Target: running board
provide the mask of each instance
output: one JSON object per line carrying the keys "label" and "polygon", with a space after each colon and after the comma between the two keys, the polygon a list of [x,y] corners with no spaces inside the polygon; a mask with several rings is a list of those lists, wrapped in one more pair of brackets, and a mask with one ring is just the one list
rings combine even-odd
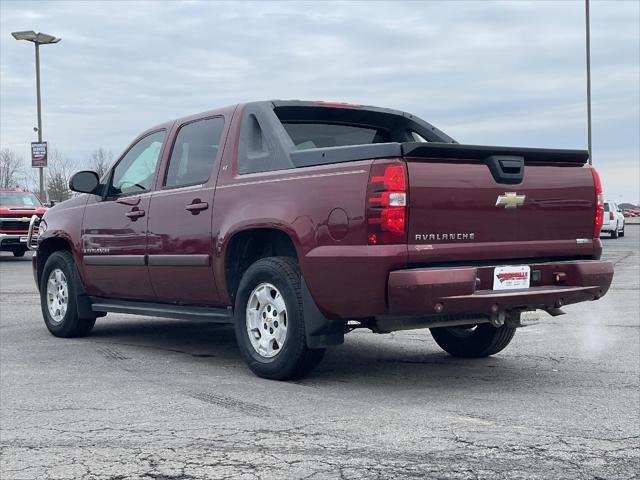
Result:
{"label": "running board", "polygon": [[233,323],[233,312],[231,307],[210,307],[179,305],[134,301],[108,299],[97,297],[90,297],[92,311],[104,313],[120,313],[177,319],[213,323]]}

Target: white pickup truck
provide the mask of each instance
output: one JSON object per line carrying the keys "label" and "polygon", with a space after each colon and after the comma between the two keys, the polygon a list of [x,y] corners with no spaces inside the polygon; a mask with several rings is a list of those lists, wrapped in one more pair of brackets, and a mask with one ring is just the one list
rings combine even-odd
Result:
{"label": "white pickup truck", "polygon": [[603,224],[601,230],[601,234],[605,233],[609,233],[612,238],[624,237],[625,227],[625,220],[620,208],[615,202],[609,201],[608,200],[604,202],[604,209]]}

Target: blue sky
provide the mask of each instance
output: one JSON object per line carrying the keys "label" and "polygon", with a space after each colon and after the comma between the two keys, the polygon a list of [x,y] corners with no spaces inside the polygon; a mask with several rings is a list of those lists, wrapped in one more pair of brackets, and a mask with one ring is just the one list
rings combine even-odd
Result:
{"label": "blue sky", "polygon": [[[463,2],[241,2],[37,2],[2,0],[0,4],[0,143],[28,157],[36,122],[33,45],[13,40],[10,31],[34,29],[62,37],[61,43],[41,48],[44,138],[54,147],[80,163],[98,146],[119,153],[138,132],[165,120],[224,105],[250,100],[280,98],[335,100],[397,108],[417,114],[463,143],[573,148],[586,148],[586,89],[583,2]],[[640,201],[640,1],[592,1],[593,159],[602,175],[607,196],[613,200]]]}

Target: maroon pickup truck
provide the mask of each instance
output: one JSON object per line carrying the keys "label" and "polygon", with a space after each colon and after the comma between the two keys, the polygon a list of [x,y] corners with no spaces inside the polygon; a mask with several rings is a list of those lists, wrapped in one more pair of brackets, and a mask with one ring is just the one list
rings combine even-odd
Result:
{"label": "maroon pickup truck", "polygon": [[288,101],[267,101],[232,106],[161,124],[139,135],[101,179],[92,171],[77,172],[69,184],[73,191],[85,193],[48,210],[40,224],[38,246],[33,264],[46,326],[55,337],[87,336],[97,319],[111,312],[233,323],[240,351],[255,374],[276,380],[301,377],[319,363],[326,347],[343,343],[345,333],[359,327],[378,333],[415,328],[430,328],[436,343],[452,355],[481,358],[504,350],[527,313],[539,309],[558,316],[563,305],[600,298],[608,291],[613,275],[612,263],[599,260],[602,248],[599,236],[603,213],[602,187],[596,170],[587,165],[585,151],[462,145],[422,119],[401,111],[339,103]]}

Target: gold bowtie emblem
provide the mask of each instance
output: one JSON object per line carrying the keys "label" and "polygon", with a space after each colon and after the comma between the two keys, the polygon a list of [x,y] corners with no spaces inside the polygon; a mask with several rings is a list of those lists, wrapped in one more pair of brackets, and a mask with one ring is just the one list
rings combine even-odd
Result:
{"label": "gold bowtie emblem", "polygon": [[519,195],[515,192],[505,192],[505,195],[498,195],[495,206],[497,207],[501,206],[508,209],[514,209],[524,204],[526,196],[524,195]]}

